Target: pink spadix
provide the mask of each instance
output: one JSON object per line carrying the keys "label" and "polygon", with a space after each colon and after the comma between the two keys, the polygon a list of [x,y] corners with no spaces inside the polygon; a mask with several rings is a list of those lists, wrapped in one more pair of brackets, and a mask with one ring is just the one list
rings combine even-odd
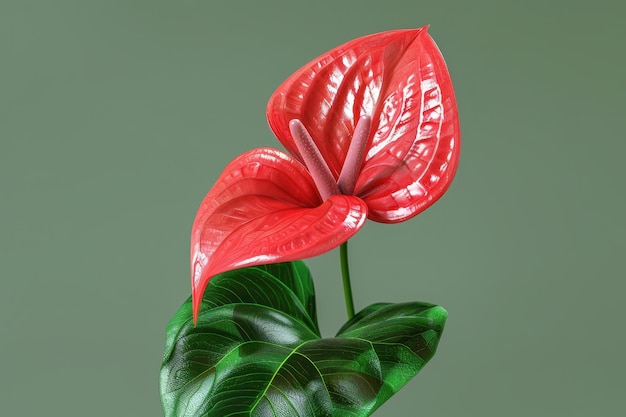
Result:
{"label": "pink spadix", "polygon": [[339,194],[352,195],[362,164],[371,129],[371,117],[363,114],[358,121],[344,162],[338,179],[334,178],[326,162],[311,136],[302,122],[298,119],[291,120],[289,124],[290,131],[298,149],[324,201],[333,195]]}

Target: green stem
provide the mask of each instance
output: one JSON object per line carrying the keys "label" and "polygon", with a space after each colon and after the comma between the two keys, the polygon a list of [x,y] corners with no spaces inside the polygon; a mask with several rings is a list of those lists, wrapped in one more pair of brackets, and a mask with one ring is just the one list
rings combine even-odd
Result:
{"label": "green stem", "polygon": [[350,280],[349,266],[348,261],[348,243],[347,241],[340,246],[340,253],[341,267],[345,300],[346,308],[348,319],[352,319],[355,314],[352,292]]}

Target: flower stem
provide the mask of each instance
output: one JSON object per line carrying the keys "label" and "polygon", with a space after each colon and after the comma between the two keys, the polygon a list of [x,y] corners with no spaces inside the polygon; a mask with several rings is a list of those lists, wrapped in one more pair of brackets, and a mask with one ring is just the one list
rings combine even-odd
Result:
{"label": "flower stem", "polygon": [[340,253],[341,267],[345,300],[346,308],[348,319],[352,319],[355,314],[352,292],[350,279],[348,259],[348,243],[347,241],[340,246]]}

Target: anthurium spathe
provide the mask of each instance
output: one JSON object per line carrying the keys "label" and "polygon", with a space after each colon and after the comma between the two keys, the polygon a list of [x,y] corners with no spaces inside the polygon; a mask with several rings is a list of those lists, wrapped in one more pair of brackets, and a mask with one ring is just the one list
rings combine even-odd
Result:
{"label": "anthurium spathe", "polygon": [[203,292],[211,277],[231,269],[316,256],[341,245],[361,228],[366,218],[383,223],[395,223],[409,219],[433,204],[447,189],[456,171],[460,148],[460,128],[452,83],[441,53],[425,28],[384,32],[356,39],[329,51],[298,70],[279,87],[269,100],[267,116],[270,127],[289,153],[267,148],[252,150],[240,156],[230,163],[202,202],[193,225],[191,243],[192,289],[194,317],[197,317]]}

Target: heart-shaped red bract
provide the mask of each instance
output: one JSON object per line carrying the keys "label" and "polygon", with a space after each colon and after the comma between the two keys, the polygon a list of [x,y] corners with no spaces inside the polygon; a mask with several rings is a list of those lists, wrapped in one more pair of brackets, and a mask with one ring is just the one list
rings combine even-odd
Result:
{"label": "heart-shaped red bract", "polygon": [[337,177],[344,163],[356,124],[361,115],[371,115],[373,124],[365,160],[358,177],[354,194],[364,199],[369,207],[369,218],[379,222],[390,223],[403,221],[424,210],[441,196],[448,187],[456,171],[460,150],[460,131],[456,102],[451,80],[444,60],[437,46],[425,28],[384,32],[356,39],[338,47],[317,58],[297,71],[282,84],[271,97],[267,109],[268,121],[277,138],[297,159],[302,160],[288,126],[292,119],[300,119],[308,130],[333,174]]}

